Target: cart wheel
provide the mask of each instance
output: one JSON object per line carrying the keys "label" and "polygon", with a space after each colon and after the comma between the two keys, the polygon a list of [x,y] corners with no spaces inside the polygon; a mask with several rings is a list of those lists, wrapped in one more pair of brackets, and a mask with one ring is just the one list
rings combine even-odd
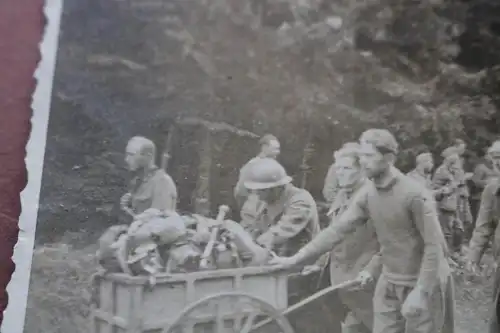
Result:
{"label": "cart wheel", "polygon": [[[286,317],[282,314],[270,304],[254,296],[237,292],[229,292],[209,296],[196,302],[184,310],[170,326],[164,329],[162,333],[190,333],[194,332],[227,333],[294,333],[293,329]],[[270,326],[273,330],[268,330]],[[266,325],[262,325],[265,321]]]}

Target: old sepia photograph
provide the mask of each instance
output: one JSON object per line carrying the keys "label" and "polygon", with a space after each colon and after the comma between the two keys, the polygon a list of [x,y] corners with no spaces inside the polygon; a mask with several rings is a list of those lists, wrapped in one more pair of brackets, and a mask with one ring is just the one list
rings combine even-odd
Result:
{"label": "old sepia photograph", "polygon": [[[500,75],[500,5],[493,1],[403,0],[63,0],[59,9],[54,47],[54,73],[44,95],[50,102],[42,164],[35,169],[41,174],[39,202],[24,202],[23,209],[37,209],[33,251],[18,260],[30,263],[23,333],[498,333],[500,273],[497,268],[500,244]],[[35,105],[33,127],[39,125]],[[8,298],[25,297],[11,291]],[[49,53],[42,52],[42,64]]]}

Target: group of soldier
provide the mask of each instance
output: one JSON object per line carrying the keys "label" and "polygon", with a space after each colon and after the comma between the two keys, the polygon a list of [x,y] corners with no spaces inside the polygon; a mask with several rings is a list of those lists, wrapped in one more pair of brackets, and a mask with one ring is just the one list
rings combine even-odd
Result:
{"label": "group of soldier", "polygon": [[[277,161],[280,151],[279,139],[269,134],[261,138],[261,153],[242,167],[234,192],[236,201],[241,209],[241,224],[259,246],[268,250],[272,255],[267,264],[289,267],[305,266],[304,271],[328,268],[332,286],[349,281],[357,281],[356,287],[338,291],[345,312],[341,332],[414,333],[454,332],[454,311],[453,280],[449,264],[458,261],[463,251],[468,270],[475,271],[492,235],[499,237],[496,227],[500,183],[496,179],[500,162],[500,141],[493,143],[487,154],[488,162],[477,166],[473,175],[464,172],[463,165],[464,142],[460,142],[442,152],[443,162],[433,174],[433,155],[425,152],[417,156],[415,169],[405,175],[395,165],[399,149],[398,142],[389,131],[382,129],[371,129],[364,132],[357,142],[347,143],[334,153],[334,162],[328,172],[323,193],[328,203],[329,225],[321,230],[317,204],[309,191],[295,186],[283,166]],[[127,149],[126,163],[137,176],[131,184],[129,192],[122,197],[121,206],[136,216],[151,208],[176,211],[177,191],[173,179],[154,164],[155,146],[149,139],[137,137],[130,140]],[[472,202],[472,210],[467,182],[470,178],[483,189],[480,204]],[[498,332],[495,313],[492,317],[490,333]],[[467,233],[472,234],[469,247],[463,246],[468,240]],[[473,216],[478,211],[474,230]]]}

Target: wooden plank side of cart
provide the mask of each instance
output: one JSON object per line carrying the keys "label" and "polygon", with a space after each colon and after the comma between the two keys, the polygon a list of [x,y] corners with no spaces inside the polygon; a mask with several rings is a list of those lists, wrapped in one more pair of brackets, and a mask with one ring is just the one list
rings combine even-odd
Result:
{"label": "wooden plank side of cart", "polygon": [[132,276],[121,274],[97,274],[94,288],[95,304],[93,305],[91,317],[92,333],[124,332],[145,333],[161,332],[163,328],[167,327],[190,305],[208,296],[215,295],[222,291],[229,292],[239,292],[256,296],[271,305],[279,311],[284,311],[287,307],[287,290],[288,272],[272,267],[247,267],[243,268],[196,272],[184,274],[162,275],[157,276],[155,285],[150,287],[148,277]]}

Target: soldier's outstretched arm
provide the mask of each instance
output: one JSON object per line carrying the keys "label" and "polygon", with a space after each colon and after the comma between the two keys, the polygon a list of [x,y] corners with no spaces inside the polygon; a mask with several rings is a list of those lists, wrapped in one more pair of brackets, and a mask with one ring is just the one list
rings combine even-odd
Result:
{"label": "soldier's outstretched arm", "polygon": [[[368,272],[371,276],[376,277],[377,277],[381,274],[382,270],[382,260],[381,252],[378,252],[372,257],[372,258],[364,270]],[[380,247],[378,244],[379,247],[379,251],[380,251]]]}
{"label": "soldier's outstretched arm", "polygon": [[497,192],[499,187],[497,183],[495,182],[487,185],[482,193],[480,207],[472,237],[470,241],[469,260],[475,264],[479,263],[489,241],[489,240],[495,231],[496,225],[494,218],[493,210]]}
{"label": "soldier's outstretched arm", "polygon": [[315,238],[301,249],[295,256],[296,261],[299,263],[303,262],[311,258],[317,257],[333,249],[337,245],[349,234],[355,231],[358,227],[367,223],[369,216],[366,203],[367,199],[366,192],[363,192],[356,196],[347,210],[340,216],[336,222],[332,223],[326,228],[321,231]]}
{"label": "soldier's outstretched arm", "polygon": [[420,273],[417,284],[423,291],[431,292],[438,281],[440,260],[444,258],[443,251],[444,237],[439,222],[436,208],[433,200],[424,194],[417,194],[411,200],[409,206],[411,215],[416,226],[419,231],[424,243],[424,252],[420,269]]}

